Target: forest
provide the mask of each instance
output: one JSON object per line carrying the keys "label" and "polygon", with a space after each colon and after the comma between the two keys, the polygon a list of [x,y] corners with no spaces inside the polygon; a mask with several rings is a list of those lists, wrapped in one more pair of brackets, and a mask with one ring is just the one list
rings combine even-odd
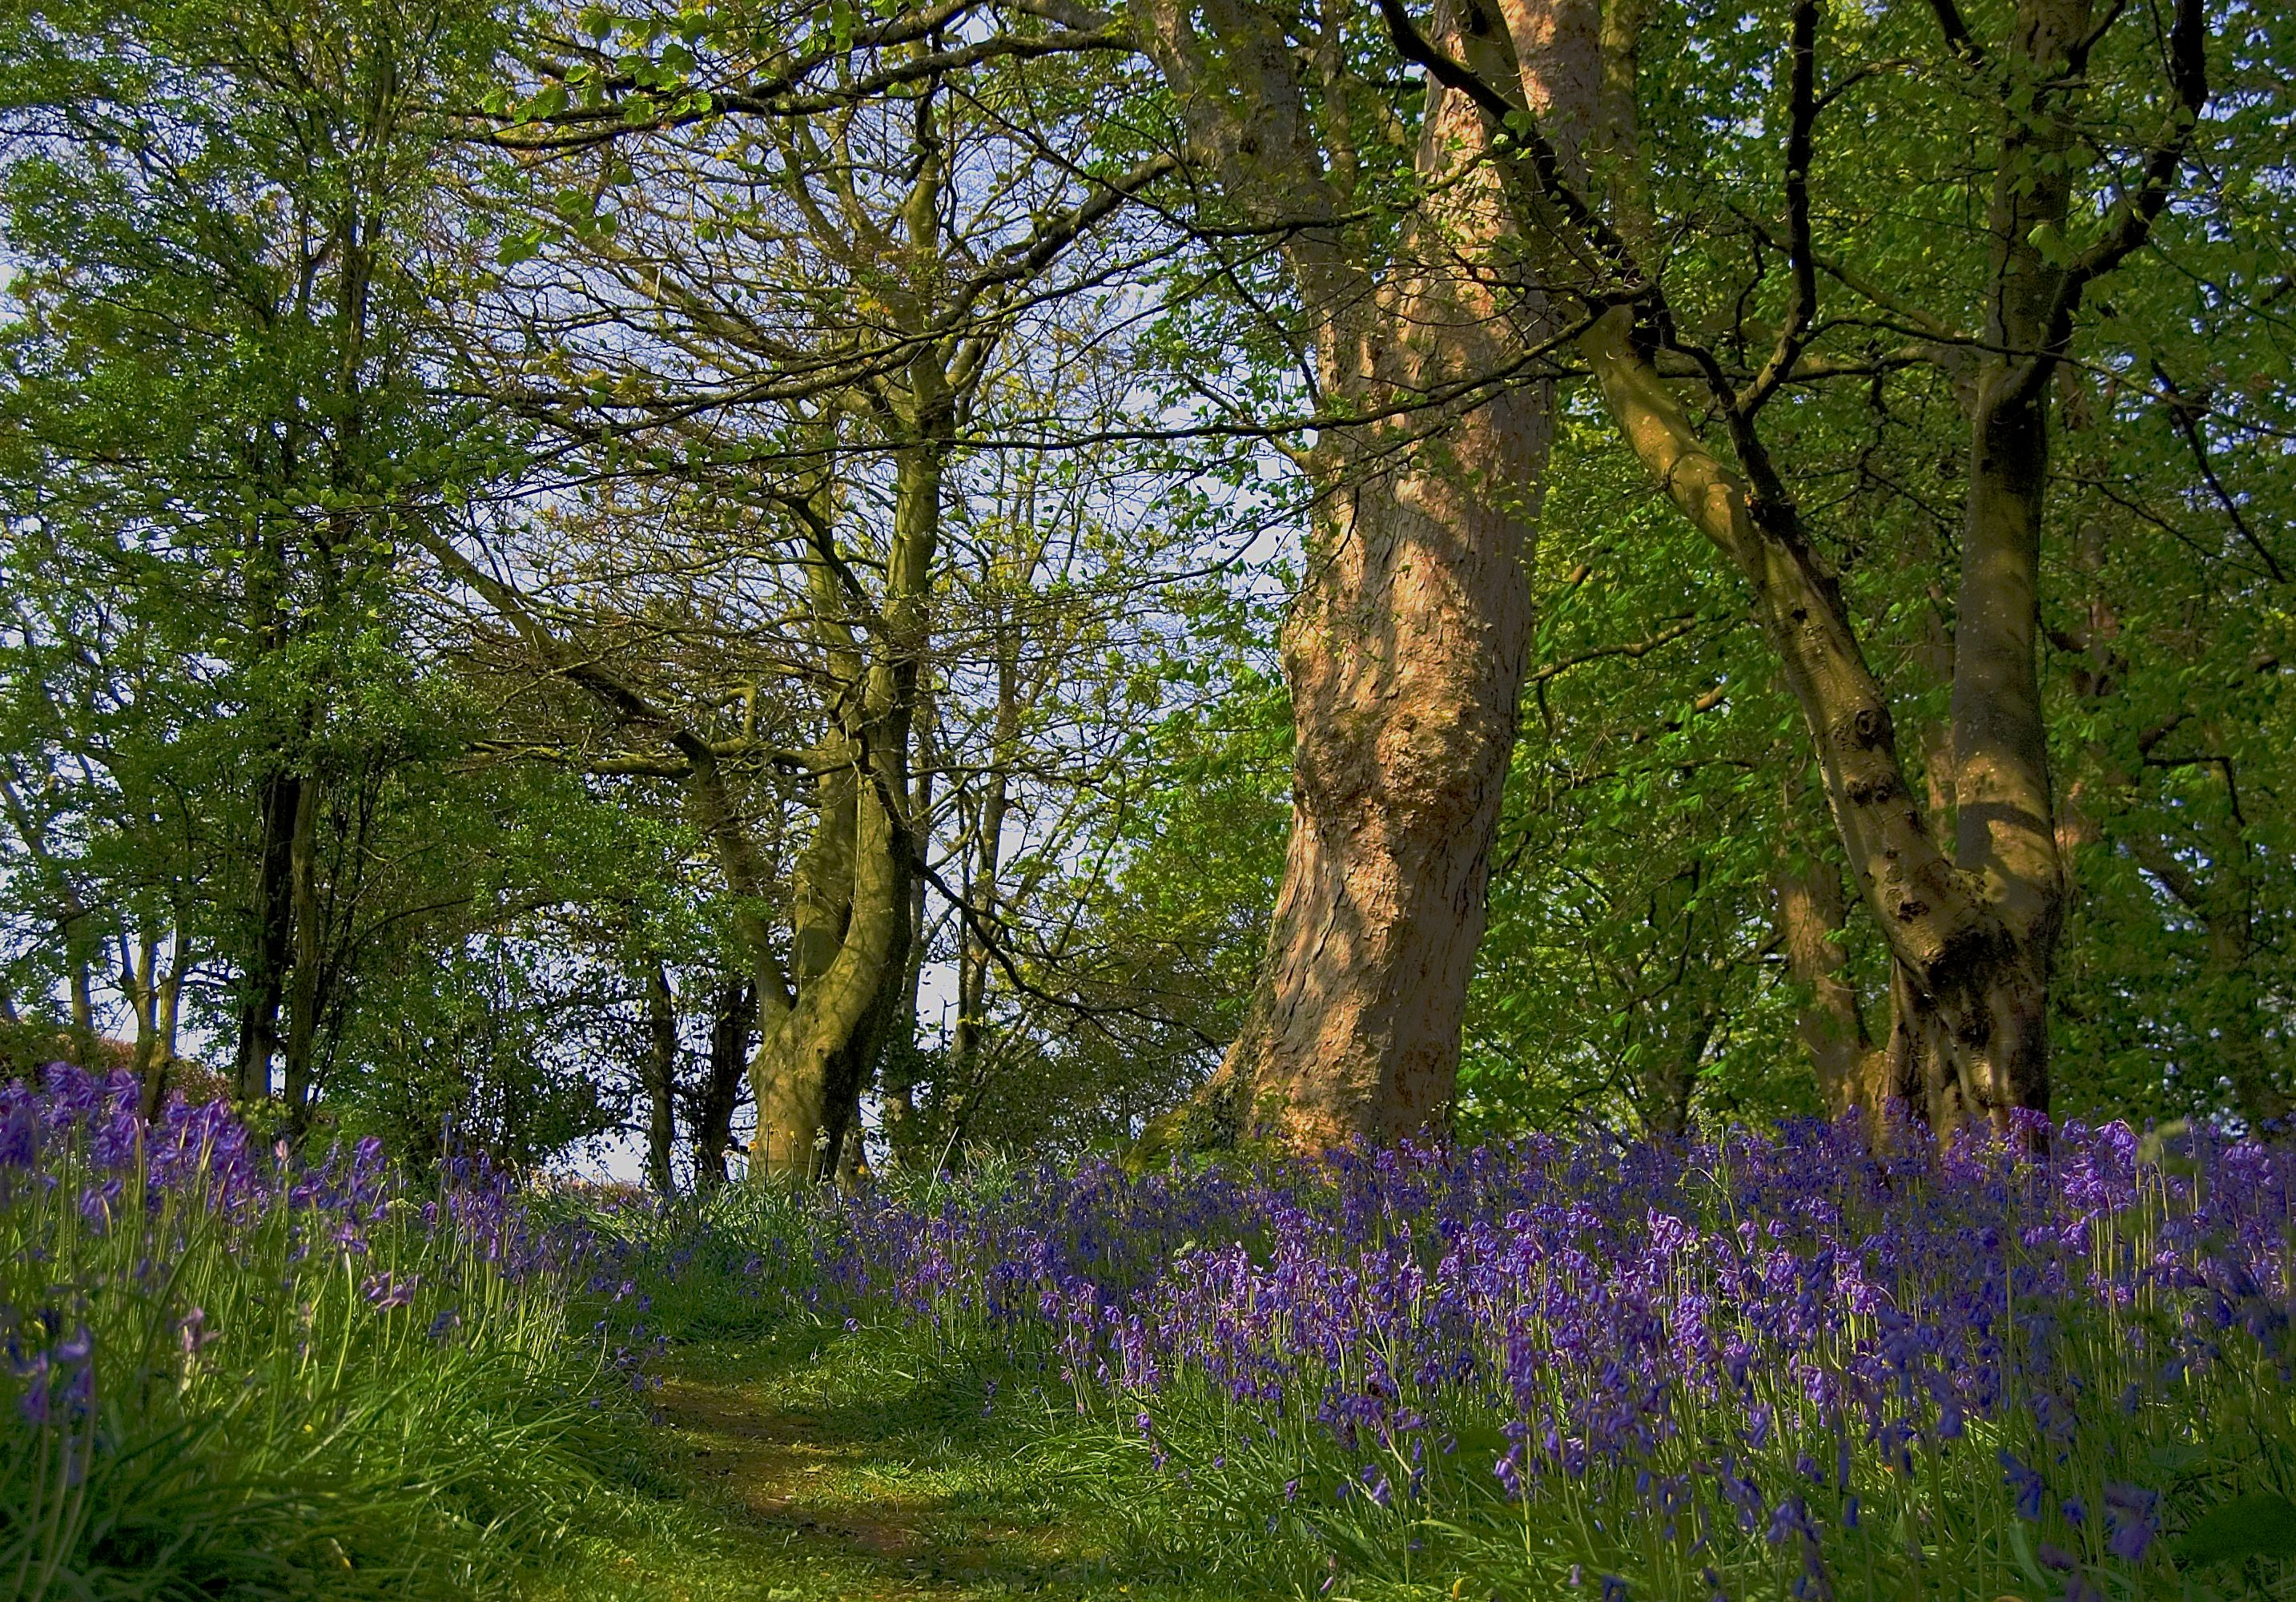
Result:
{"label": "forest", "polygon": [[2296,1597],[2296,16],[2241,0],[0,0],[0,1597]]}

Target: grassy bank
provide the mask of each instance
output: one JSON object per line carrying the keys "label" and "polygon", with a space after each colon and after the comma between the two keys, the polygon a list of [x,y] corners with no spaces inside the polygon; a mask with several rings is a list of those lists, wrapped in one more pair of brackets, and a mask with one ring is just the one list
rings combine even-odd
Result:
{"label": "grassy bank", "polygon": [[578,1330],[580,1239],[548,1229],[498,1178],[465,1171],[436,1189],[407,1187],[371,1145],[307,1166],[257,1148],[222,1107],[176,1107],[149,1126],[135,1116],[133,1081],[57,1072],[43,1088],[0,1086],[0,1596],[20,1598],[278,1597],[463,1598],[506,1595],[593,1513],[639,1444],[641,1411],[603,1335]]}

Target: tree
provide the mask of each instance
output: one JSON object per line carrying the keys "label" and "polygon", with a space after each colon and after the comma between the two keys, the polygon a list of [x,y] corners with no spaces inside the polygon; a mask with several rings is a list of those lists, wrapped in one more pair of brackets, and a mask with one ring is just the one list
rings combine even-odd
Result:
{"label": "tree", "polygon": [[[100,653],[78,716],[56,733],[119,826],[166,837],[173,897],[118,938],[130,954],[122,978],[160,1043],[161,998],[179,994],[187,956],[231,976],[240,1093],[264,1097],[283,1056],[288,1121],[299,1132],[308,1116],[325,1038],[339,1022],[373,797],[409,750],[392,573],[395,541],[451,488],[467,488],[487,441],[425,390],[423,328],[439,284],[420,271],[442,128],[432,102],[485,72],[492,53],[493,20],[482,12],[421,1],[363,8],[63,5],[15,17],[0,40],[9,75],[4,207],[21,317],[9,329],[4,404],[10,514],[20,534],[18,638],[27,653]],[[117,617],[86,603],[92,571],[117,587]],[[99,898],[122,910],[152,900],[118,879]],[[25,850],[51,851],[29,809],[15,818]],[[178,972],[162,979],[140,954],[174,951]],[[101,711],[126,739],[110,743],[90,721]],[[200,720],[231,719],[227,739]]]}
{"label": "tree", "polygon": [[[1811,208],[1819,118],[1839,96],[1819,85],[1821,8],[1811,0],[1793,8],[1782,72],[1784,226],[1773,244],[1789,267],[1770,348],[1751,370],[1733,370],[1675,314],[1659,261],[1643,257],[1668,230],[1638,214],[1655,196],[1630,156],[1642,148],[1630,94],[1611,102],[1603,139],[1627,160],[1613,221],[1606,220],[1543,127],[1542,107],[1508,74],[1488,74],[1419,34],[1398,0],[1381,0],[1400,49],[1476,102],[1492,127],[1513,129],[1522,154],[1510,168],[1525,226],[1592,269],[1573,289],[1591,320],[1579,345],[1620,433],[1680,508],[1739,570],[1810,732],[1838,833],[1895,962],[1890,1042],[1859,1101],[1898,1095],[1919,1103],[1941,1131],[1973,1116],[2007,1129],[2013,1112],[2048,1106],[2047,983],[2065,903],[2036,661],[2051,400],[2090,294],[2142,247],[2176,193],[2207,101],[2206,21],[2198,0],[2181,6],[2158,37],[2122,43],[2143,24],[2118,11],[2098,20],[2080,0],[2025,0],[1994,40],[1980,40],[1950,5],[1938,7],[1932,71],[1996,107],[1986,220],[1951,272],[1900,291],[1829,263]],[[1941,348],[1963,384],[1970,425],[1953,651],[1950,748],[1956,843],[1948,854],[1915,801],[1885,692],[1866,660],[1837,578],[1812,540],[1763,414],[1792,384],[1823,374],[1820,275],[1829,273],[1874,314]],[[1516,65],[1537,79],[1595,66],[1587,26],[1516,44]],[[1722,425],[1728,447],[1710,445],[1657,365],[1662,354],[1687,362]],[[1609,70],[1633,82],[1635,29],[1615,30]],[[1881,76],[1855,67],[1837,85],[1845,94]],[[1861,382],[1892,364],[1866,352]],[[1944,306],[1920,303],[1931,288],[1955,297]],[[2135,147],[2125,163],[2097,153]]]}
{"label": "tree", "polygon": [[[1510,308],[1493,289],[1512,252],[1488,130],[1472,100],[1438,83],[1411,127],[1356,70],[1362,45],[1343,7],[1291,17],[1265,6],[1150,4],[1137,14],[1138,42],[1167,84],[1190,162],[1216,185],[1220,207],[1201,220],[1275,240],[1294,308],[1284,326],[1317,407],[1316,441],[1299,459],[1316,496],[1303,588],[1283,628],[1283,661],[1295,723],[1292,831],[1256,997],[1239,1036],[1191,1118],[1195,1140],[1267,1135],[1310,1151],[1353,1137],[1392,1138],[1447,1119],[1454,1094],[1461,1019],[1483,916],[1489,851],[1512,747],[1529,610],[1523,566],[1549,435],[1550,390],[1535,381],[1538,354],[1556,331],[1532,300]],[[1481,48],[1480,12],[1447,5],[1434,23],[1446,49]],[[1542,104],[1570,100],[1567,85],[1533,80]]]}
{"label": "tree", "polygon": [[[438,543],[435,554],[519,627],[538,663],[589,692],[615,724],[667,749],[616,761],[685,782],[743,903],[773,895],[723,773],[727,763],[762,761],[806,776],[812,810],[788,883],[786,948],[761,906],[744,924],[761,1024],[753,1074],[759,1113],[756,1167],[823,1177],[857,1153],[857,1099],[888,1039],[900,1031],[929,796],[914,759],[921,696],[931,679],[952,466],[1022,329],[1050,329],[1065,297],[1104,268],[1097,236],[1128,198],[1169,171],[1160,160],[1108,175],[1038,160],[1028,131],[1007,127],[1012,106],[1074,125],[1082,111],[1062,86],[1016,77],[1008,62],[1099,48],[1097,36],[1050,34],[988,51],[951,47],[939,23],[903,18],[847,38],[835,14],[798,12],[778,65],[753,60],[748,17],[600,20],[587,39],[570,39],[503,141],[579,168],[628,201],[605,219],[537,224],[566,253],[537,260],[542,234],[511,231],[504,251],[516,297],[491,355],[522,361],[541,328],[561,329],[596,363],[579,392],[563,386],[569,353],[554,335],[537,369],[512,382],[524,407],[596,445],[609,474],[621,463],[671,485],[685,511],[731,519],[730,548],[779,589],[787,605],[776,649],[746,661],[750,708],[774,681],[804,686],[812,701],[804,745],[772,751],[747,735],[714,743],[702,729],[725,674],[679,706],[568,642],[507,584]],[[648,65],[627,72],[605,41],[617,29]]]}

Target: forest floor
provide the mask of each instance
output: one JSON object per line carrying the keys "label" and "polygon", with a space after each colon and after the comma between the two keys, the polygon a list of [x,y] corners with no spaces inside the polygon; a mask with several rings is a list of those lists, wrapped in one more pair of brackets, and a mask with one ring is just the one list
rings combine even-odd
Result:
{"label": "forest floor", "polygon": [[1078,1464],[1046,1453],[1041,1433],[1005,1426],[996,1419],[993,1387],[959,1364],[937,1373],[903,1366],[865,1337],[794,1332],[774,1340],[699,1343],[677,1349],[658,1364],[657,1421],[632,1498],[631,1517],[578,1541],[578,1559],[526,1591],[532,1602],[612,1598],[626,1602],[962,1602],[1021,1596],[1086,1602],[1191,1602],[1235,1592],[1191,1586],[1168,1558],[1141,1563],[1108,1496]]}

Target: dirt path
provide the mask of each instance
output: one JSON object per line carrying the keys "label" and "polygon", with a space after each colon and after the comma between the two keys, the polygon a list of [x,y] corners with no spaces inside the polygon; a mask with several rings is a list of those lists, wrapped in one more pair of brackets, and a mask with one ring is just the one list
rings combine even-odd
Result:
{"label": "dirt path", "polygon": [[1132,1587],[1116,1582],[1070,1532],[1005,1493],[1015,1478],[1011,1461],[929,1430],[919,1434],[880,1407],[842,1405],[794,1393],[765,1376],[680,1364],[657,1393],[667,1466],[747,1543],[771,1554],[781,1581],[755,1592],[770,1602],[968,1602],[1019,1591],[1127,1601]]}
{"label": "dirt path", "polygon": [[861,1443],[829,1434],[818,1417],[771,1408],[750,1388],[679,1376],[668,1380],[658,1400],[664,1422],[690,1458],[690,1473],[759,1523],[884,1572],[886,1598],[947,1598],[962,1593],[919,1574],[928,1568],[934,1544],[925,1527],[935,1508],[913,1498],[877,1497],[863,1502],[853,1494],[857,1481],[874,1478]]}
{"label": "dirt path", "polygon": [[758,1338],[695,1342],[664,1355],[653,1399],[660,1417],[619,1516],[602,1516],[576,1561],[526,1587],[525,1602],[1239,1602],[1234,1586],[1201,1584],[1191,1564],[1141,1532],[1134,1505],[1115,1498],[1096,1439],[1072,1444],[1034,1419],[1044,1394],[1024,1401],[973,1362],[923,1351],[898,1334],[833,1333],[804,1327]]}

